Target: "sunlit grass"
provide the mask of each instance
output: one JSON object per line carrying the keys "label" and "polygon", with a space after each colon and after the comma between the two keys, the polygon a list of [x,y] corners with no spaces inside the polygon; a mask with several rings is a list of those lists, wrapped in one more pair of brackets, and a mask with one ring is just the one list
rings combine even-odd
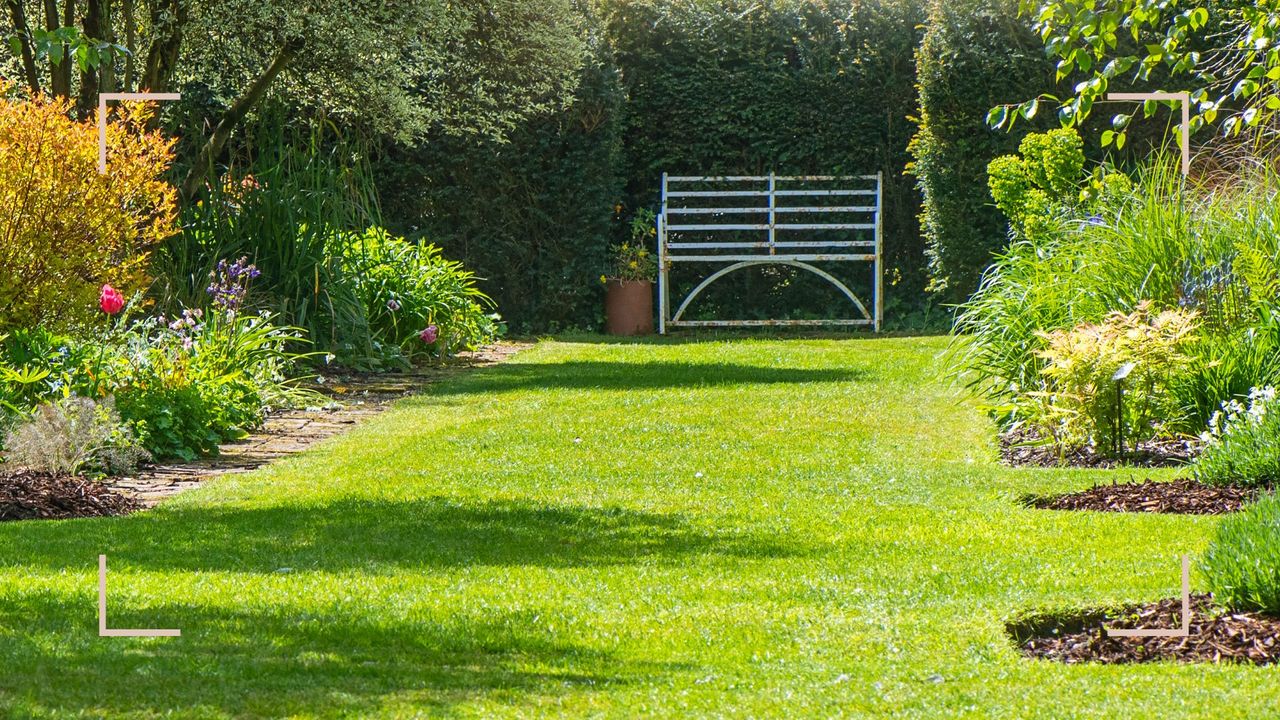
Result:
{"label": "sunlit grass", "polygon": [[[943,382],[945,339],[764,340],[615,344],[586,339],[570,343],[545,342],[508,364],[453,379],[321,448],[257,473],[221,479],[151,512],[120,519],[0,525],[0,713],[6,717],[171,717],[686,716],[1265,717],[1280,700],[1274,669],[1200,666],[1069,667],[1020,658],[1002,632],[1005,620],[1029,609],[1160,598],[1179,589],[1177,554],[1202,551],[1215,519],[1034,511],[1016,503],[1023,493],[1072,489],[1144,472],[1015,470],[996,464],[993,429],[964,394]],[[101,639],[96,634],[96,556],[109,554],[112,626],[180,627],[184,637],[165,640]]]}

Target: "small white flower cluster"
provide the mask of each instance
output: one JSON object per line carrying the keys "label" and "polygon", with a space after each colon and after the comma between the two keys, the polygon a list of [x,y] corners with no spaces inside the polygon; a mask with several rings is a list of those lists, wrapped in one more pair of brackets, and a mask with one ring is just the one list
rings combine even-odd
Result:
{"label": "small white flower cluster", "polygon": [[1249,393],[1248,406],[1235,399],[1224,402],[1220,410],[1216,411],[1210,418],[1208,428],[1200,437],[1207,444],[1215,444],[1246,427],[1256,426],[1262,423],[1273,406],[1277,404],[1277,391],[1273,386],[1253,387]]}

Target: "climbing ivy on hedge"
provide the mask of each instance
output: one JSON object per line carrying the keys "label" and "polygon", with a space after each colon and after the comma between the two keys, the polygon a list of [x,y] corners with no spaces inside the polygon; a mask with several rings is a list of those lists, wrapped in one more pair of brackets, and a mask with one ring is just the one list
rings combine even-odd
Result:
{"label": "climbing ivy on hedge", "polygon": [[[629,208],[654,204],[662,174],[863,174],[883,171],[886,183],[884,219],[890,310],[920,301],[925,280],[923,246],[916,219],[918,199],[913,180],[904,175],[915,107],[914,54],[924,18],[922,0],[833,0],[826,2],[786,0],[610,0],[605,3],[605,23],[627,91],[624,147]],[[831,289],[817,282],[799,295],[787,289],[801,281],[785,268],[732,275],[708,290],[707,306],[715,307],[717,285],[727,312],[748,316],[782,312],[815,316],[848,312]]]}
{"label": "climbing ivy on hedge", "polygon": [[[1053,87],[1054,65],[1045,56],[1043,44],[1017,12],[1017,0],[931,0],[928,10],[927,30],[917,54],[917,74],[920,109],[919,130],[910,147],[915,159],[912,167],[922,194],[921,227],[927,242],[932,288],[952,300],[964,300],[976,287],[993,254],[1007,242],[1008,225],[1004,217],[993,204],[987,185],[987,164],[995,157],[1015,151],[1023,133],[991,129],[985,119],[994,106],[1021,102]],[[1040,117],[1019,126],[1023,129],[1056,125],[1056,121]]]}

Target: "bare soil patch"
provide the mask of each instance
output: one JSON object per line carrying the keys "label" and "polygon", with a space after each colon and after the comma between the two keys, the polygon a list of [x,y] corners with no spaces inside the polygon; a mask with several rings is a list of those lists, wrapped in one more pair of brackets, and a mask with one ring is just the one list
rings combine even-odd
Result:
{"label": "bare soil patch", "polygon": [[101,483],[82,478],[18,468],[0,471],[0,521],[63,519],[125,515],[143,508],[143,504],[135,498]]}
{"label": "bare soil patch", "polygon": [[1256,487],[1207,485],[1190,479],[1181,479],[1170,481],[1148,481],[1097,485],[1090,489],[1073,493],[1045,497],[1030,496],[1023,499],[1028,506],[1040,509],[1117,512],[1143,512],[1206,515],[1217,515],[1239,511],[1245,505],[1257,499],[1266,490]]}
{"label": "bare soil patch", "polygon": [[1157,629],[1181,629],[1181,597],[1114,610],[1097,609],[1068,614],[1035,616],[1009,624],[1007,630],[1024,656],[1074,664],[1085,663],[1120,664],[1160,661],[1267,664],[1280,660],[1280,618],[1253,613],[1234,613],[1215,604],[1209,594],[1194,594],[1191,599],[1191,616],[1188,637],[1107,637],[1104,628]]}

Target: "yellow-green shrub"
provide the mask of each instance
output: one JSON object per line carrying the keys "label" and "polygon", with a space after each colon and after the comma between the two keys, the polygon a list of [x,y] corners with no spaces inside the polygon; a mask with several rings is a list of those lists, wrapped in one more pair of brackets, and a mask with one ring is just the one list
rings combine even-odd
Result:
{"label": "yellow-green shrub", "polygon": [[122,105],[107,129],[107,173],[98,172],[99,139],[96,121],[77,122],[69,118],[69,101],[40,97],[30,100],[2,99],[8,89],[0,83],[0,330],[46,323],[62,326],[93,318],[101,286],[108,282],[127,294],[144,286],[148,249],[174,232],[175,189],[162,178],[172,159],[172,142],[146,127],[152,111],[141,104]]}
{"label": "yellow-green shrub", "polygon": [[[1062,446],[1091,444],[1106,452],[1113,449],[1118,428],[1126,441],[1154,438],[1166,423],[1177,419],[1182,410],[1168,388],[1179,367],[1190,359],[1185,351],[1195,339],[1196,313],[1173,309],[1155,313],[1150,302],[1145,300],[1131,313],[1112,312],[1100,323],[1040,334],[1047,347],[1037,354],[1047,362],[1041,373],[1043,388],[1026,394],[1032,402],[1032,421]],[[1118,410],[1115,375],[1128,364],[1133,366],[1123,381],[1124,399]]]}

